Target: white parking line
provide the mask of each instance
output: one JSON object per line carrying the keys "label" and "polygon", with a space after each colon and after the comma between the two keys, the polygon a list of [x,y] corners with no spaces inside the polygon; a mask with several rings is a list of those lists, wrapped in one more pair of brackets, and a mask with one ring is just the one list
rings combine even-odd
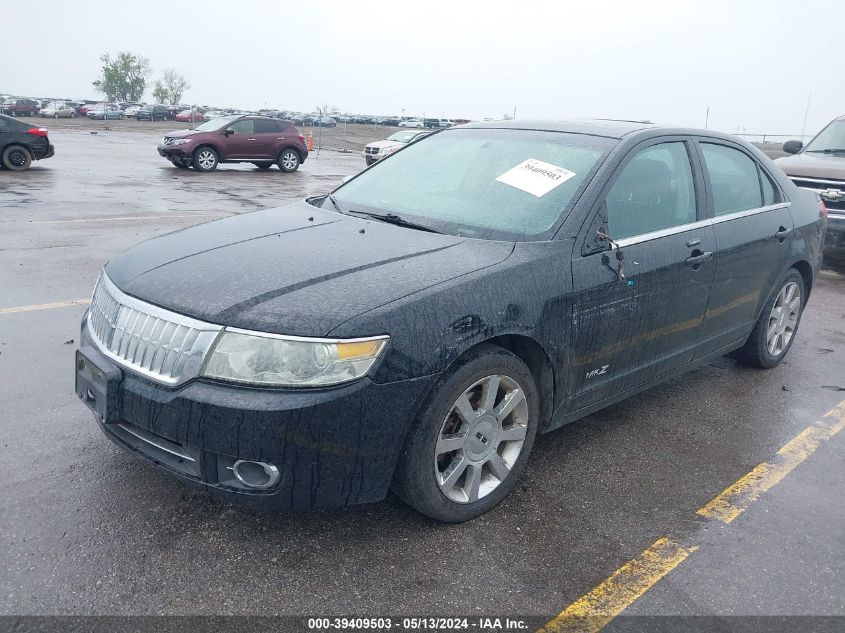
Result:
{"label": "white parking line", "polygon": [[68,220],[53,220],[31,221],[32,224],[49,224],[72,223],[103,222],[131,220],[177,219],[211,217],[227,217],[232,214],[221,214],[217,213],[213,214],[203,213],[197,214],[161,215],[130,216],[126,216],[102,218],[80,218]]}

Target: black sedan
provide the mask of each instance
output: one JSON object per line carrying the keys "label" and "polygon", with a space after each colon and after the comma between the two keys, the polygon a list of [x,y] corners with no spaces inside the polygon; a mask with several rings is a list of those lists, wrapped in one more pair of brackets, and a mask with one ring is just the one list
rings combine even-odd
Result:
{"label": "black sedan", "polygon": [[446,130],[402,149],[323,197],[197,226],[145,242],[105,265],[83,324],[76,368],[76,390],[111,440],[171,473],[229,498],[290,509],[378,501],[392,488],[418,511],[445,521],[466,521],[494,507],[514,486],[538,436],[727,353],[761,369],[774,366],[789,352],[818,269],[825,225],[817,196],[799,189],[759,151],[742,141],[717,133],[624,122],[525,123],[520,121],[475,124]]}
{"label": "black sedan", "polygon": [[0,165],[7,170],[16,171],[22,171],[29,168],[33,160],[40,160],[52,157],[54,153],[54,146],[49,142],[48,132],[45,128],[33,125],[5,115],[0,115]]}

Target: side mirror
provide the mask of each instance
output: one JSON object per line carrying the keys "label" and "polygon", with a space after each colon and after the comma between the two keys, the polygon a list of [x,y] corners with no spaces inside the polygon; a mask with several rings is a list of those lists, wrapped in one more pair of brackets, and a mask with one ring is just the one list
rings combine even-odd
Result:
{"label": "side mirror", "polygon": [[803,142],[799,140],[790,140],[783,144],[782,150],[786,153],[791,154],[796,154],[802,150],[803,146]]}
{"label": "side mirror", "polygon": [[234,134],[234,130],[230,129],[232,128],[228,128],[224,130],[224,136],[228,137],[229,135]]}

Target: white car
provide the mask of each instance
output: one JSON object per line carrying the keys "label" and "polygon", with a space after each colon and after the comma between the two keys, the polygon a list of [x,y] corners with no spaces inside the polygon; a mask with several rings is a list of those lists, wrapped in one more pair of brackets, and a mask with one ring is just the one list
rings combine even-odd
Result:
{"label": "white car", "polygon": [[410,143],[420,139],[430,134],[428,131],[401,131],[393,134],[385,140],[380,141],[369,144],[364,149],[363,154],[367,165],[370,165],[398,150]]}
{"label": "white car", "polygon": [[75,118],[77,114],[75,108],[62,101],[52,101],[39,111],[39,115],[42,117],[50,117],[58,119],[64,117],[71,118]]}
{"label": "white car", "polygon": [[124,111],[125,116],[130,117],[135,117],[139,110],[144,106],[138,105],[134,105],[126,108]]}
{"label": "white car", "polygon": [[420,119],[409,119],[407,120],[401,121],[398,123],[398,127],[415,128],[425,128],[424,122]]}
{"label": "white car", "polygon": [[204,113],[203,117],[204,121],[209,121],[213,119],[222,117],[228,115],[225,112],[217,110],[211,110]]}

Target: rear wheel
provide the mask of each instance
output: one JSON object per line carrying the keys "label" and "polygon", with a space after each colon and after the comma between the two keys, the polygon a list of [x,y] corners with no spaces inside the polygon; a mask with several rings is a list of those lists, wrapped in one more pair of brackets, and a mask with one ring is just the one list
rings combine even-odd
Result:
{"label": "rear wheel", "polygon": [[767,301],[746,343],[734,354],[737,359],[745,364],[762,368],[771,368],[778,364],[788,352],[795,338],[805,302],[805,289],[802,275],[792,267],[779,280],[772,295]]}
{"label": "rear wheel", "polygon": [[215,170],[218,164],[219,159],[216,151],[210,147],[200,147],[193,153],[192,162],[194,169],[203,172],[209,172]]}
{"label": "rear wheel", "polygon": [[14,145],[4,149],[0,158],[4,167],[13,171],[23,171],[30,167],[32,160],[31,154],[24,146]]}
{"label": "rear wheel", "polygon": [[277,161],[277,163],[281,171],[288,173],[296,172],[300,164],[300,159],[298,153],[292,149],[286,149],[281,152]]}
{"label": "rear wheel", "polygon": [[409,505],[432,518],[449,522],[467,521],[489,510],[502,500],[514,486],[526,463],[533,444],[539,417],[539,398],[532,375],[524,363],[512,353],[499,347],[484,345],[468,353],[433,390],[414,423],[401,454],[394,481],[394,489]]}

